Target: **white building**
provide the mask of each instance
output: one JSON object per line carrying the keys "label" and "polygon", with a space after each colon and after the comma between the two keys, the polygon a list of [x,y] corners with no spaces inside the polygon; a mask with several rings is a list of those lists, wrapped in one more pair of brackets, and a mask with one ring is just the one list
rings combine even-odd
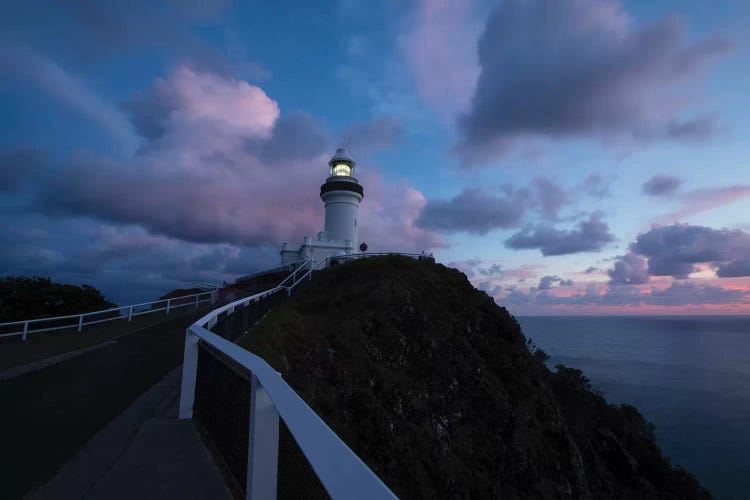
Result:
{"label": "white building", "polygon": [[356,163],[348,154],[345,148],[340,148],[329,162],[329,174],[325,182],[321,186],[320,196],[325,205],[325,221],[324,230],[318,233],[315,241],[309,236],[305,236],[302,244],[297,250],[289,249],[287,242],[282,245],[281,255],[282,265],[305,260],[312,258],[314,265],[329,256],[346,255],[351,254],[358,247],[357,224],[359,204],[364,197],[363,188],[355,177],[355,169]]}

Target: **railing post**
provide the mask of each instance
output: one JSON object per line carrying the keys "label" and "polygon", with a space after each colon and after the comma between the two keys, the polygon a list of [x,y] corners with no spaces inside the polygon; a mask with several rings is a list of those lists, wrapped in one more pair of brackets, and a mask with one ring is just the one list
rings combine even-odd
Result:
{"label": "railing post", "polygon": [[211,293],[211,304],[215,304],[218,298],[218,290],[219,289],[215,290]]}
{"label": "railing post", "polygon": [[170,311],[170,305],[171,299],[167,299],[166,310],[166,314],[168,315]]}
{"label": "railing post", "polygon": [[199,338],[188,330],[186,331],[181,386],[179,412],[179,419],[188,419],[192,418],[195,395],[198,360],[198,344]]}
{"label": "railing post", "polygon": [[24,324],[22,338],[23,341],[26,341],[27,337],[28,329],[29,322],[27,320]]}
{"label": "railing post", "polygon": [[78,330],[78,332],[80,332],[82,331],[83,321],[83,315],[82,313],[79,317]]}
{"label": "railing post", "polygon": [[195,300],[195,308],[198,309],[199,305],[199,295],[196,295]]}
{"label": "railing post", "polygon": [[128,322],[130,322],[132,321],[133,307],[134,306],[131,306],[129,307]]}
{"label": "railing post", "polygon": [[254,374],[251,383],[251,393],[250,424],[248,450],[248,464],[246,490],[246,500],[269,500],[277,498],[278,449],[279,416],[277,411],[266,392]]}

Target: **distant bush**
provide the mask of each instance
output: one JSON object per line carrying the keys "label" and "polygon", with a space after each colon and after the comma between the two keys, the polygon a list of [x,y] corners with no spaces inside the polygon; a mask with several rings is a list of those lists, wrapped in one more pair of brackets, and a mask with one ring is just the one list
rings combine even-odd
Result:
{"label": "distant bush", "polygon": [[50,278],[38,277],[10,277],[0,277],[0,322],[8,322],[76,314],[106,309],[116,307],[116,304],[109,301],[94,287],[87,285],[78,286],[53,282]]}
{"label": "distant bush", "polygon": [[582,390],[591,391],[591,385],[590,381],[583,373],[580,369],[570,368],[561,364],[555,365],[556,373],[556,378],[559,385],[563,388]]}
{"label": "distant bush", "polygon": [[550,356],[544,351],[536,345],[534,341],[530,338],[528,338],[526,344],[527,349],[532,355],[536,360],[543,363],[549,360]]}

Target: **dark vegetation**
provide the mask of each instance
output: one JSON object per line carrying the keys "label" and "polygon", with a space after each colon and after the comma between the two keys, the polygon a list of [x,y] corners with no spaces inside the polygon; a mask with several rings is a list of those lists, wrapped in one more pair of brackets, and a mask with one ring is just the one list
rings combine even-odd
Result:
{"label": "dark vegetation", "polygon": [[52,282],[49,278],[39,277],[0,277],[0,323],[84,313],[116,307],[113,303],[108,301],[97,289],[88,285],[77,286]]}
{"label": "dark vegetation", "polygon": [[188,289],[176,289],[169,292],[159,297],[158,300],[164,300],[176,298],[191,295],[197,294],[203,292],[198,288],[190,288]]}
{"label": "dark vegetation", "polygon": [[690,474],[672,467],[654,442],[654,429],[632,405],[610,406],[591,386],[580,370],[558,366],[555,372],[545,366],[546,355],[525,338],[514,318],[483,292],[476,290],[461,272],[427,261],[394,256],[367,259],[344,264],[321,272],[298,293],[279,305],[239,343],[264,357],[401,498],[578,498],[705,498],[710,496]]}

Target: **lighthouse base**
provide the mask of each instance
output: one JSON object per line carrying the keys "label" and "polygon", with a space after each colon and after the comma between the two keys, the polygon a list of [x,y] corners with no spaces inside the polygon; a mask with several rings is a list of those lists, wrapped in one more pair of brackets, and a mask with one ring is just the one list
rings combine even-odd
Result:
{"label": "lighthouse base", "polygon": [[305,237],[302,245],[296,250],[288,248],[286,242],[282,247],[281,254],[281,264],[284,265],[307,260],[312,259],[312,267],[316,266],[329,257],[350,255],[354,250],[351,240],[338,241],[324,240],[324,233],[319,233],[317,240],[313,240],[308,236]]}

